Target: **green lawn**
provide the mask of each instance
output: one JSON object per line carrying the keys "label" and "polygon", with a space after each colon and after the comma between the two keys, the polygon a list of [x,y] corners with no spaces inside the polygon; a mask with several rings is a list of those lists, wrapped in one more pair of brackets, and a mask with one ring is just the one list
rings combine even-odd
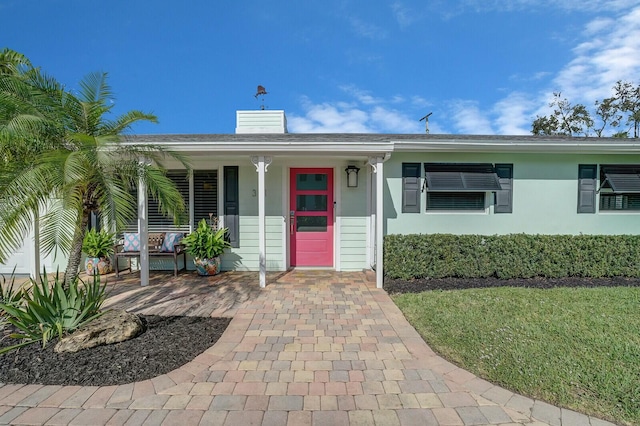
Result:
{"label": "green lawn", "polygon": [[617,287],[611,288],[558,288],[545,290],[503,287],[498,288],[445,291],[430,291],[418,294],[394,295],[393,299],[411,323],[435,351],[458,365],[492,382],[524,395],[545,400],[551,403],[610,420],[632,424],[640,424],[640,288]]}

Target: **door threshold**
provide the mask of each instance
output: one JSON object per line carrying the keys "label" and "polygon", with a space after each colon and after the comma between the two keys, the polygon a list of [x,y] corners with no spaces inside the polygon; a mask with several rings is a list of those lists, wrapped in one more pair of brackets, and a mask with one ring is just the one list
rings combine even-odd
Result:
{"label": "door threshold", "polygon": [[324,271],[335,271],[334,267],[313,266],[295,266],[297,267],[292,267],[287,271],[311,271],[315,270]]}

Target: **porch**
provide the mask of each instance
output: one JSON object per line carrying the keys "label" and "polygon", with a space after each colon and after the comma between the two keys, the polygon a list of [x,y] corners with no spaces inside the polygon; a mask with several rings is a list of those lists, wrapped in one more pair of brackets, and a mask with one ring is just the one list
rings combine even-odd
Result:
{"label": "porch", "polygon": [[[107,283],[108,298],[103,307],[123,309],[140,314],[172,316],[184,315],[192,316],[233,317],[240,310],[250,307],[262,292],[257,272],[235,271],[226,271],[211,277],[201,277],[192,272],[184,272],[175,277],[169,271],[149,271],[149,286],[141,286],[141,272],[122,273],[118,279],[113,273],[102,277]],[[375,275],[370,272],[337,272],[330,270],[295,270],[266,272],[266,283],[267,287],[285,283],[311,286],[320,282],[328,282],[339,285],[349,284],[371,288],[376,288]],[[81,279],[87,279],[86,275],[81,274]]]}

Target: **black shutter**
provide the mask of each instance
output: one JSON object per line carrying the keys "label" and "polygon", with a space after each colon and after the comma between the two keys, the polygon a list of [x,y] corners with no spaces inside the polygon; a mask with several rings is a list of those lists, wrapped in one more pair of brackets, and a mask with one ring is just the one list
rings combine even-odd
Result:
{"label": "black shutter", "polygon": [[420,213],[420,191],[421,163],[402,163],[402,213]]}
{"label": "black shutter", "polygon": [[232,247],[239,247],[239,187],[238,166],[225,166],[223,170],[224,188],[224,226],[228,228],[228,233],[229,241]]}
{"label": "black shutter", "polygon": [[496,173],[498,177],[500,185],[502,189],[495,192],[495,200],[494,213],[512,213],[513,193],[513,164],[496,164],[495,167]]}
{"label": "black shutter", "polygon": [[596,179],[597,165],[579,165],[578,190],[578,202],[577,213],[596,213],[596,194],[597,188]]}

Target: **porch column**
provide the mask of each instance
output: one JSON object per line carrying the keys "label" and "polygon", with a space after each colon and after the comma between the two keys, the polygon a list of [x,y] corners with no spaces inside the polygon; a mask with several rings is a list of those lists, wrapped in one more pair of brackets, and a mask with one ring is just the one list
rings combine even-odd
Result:
{"label": "porch column", "polygon": [[34,238],[33,251],[34,257],[31,266],[31,277],[35,280],[39,279],[41,268],[41,261],[40,240],[39,211],[35,209],[34,214]]}
{"label": "porch column", "polygon": [[265,196],[265,176],[268,167],[272,161],[272,157],[259,156],[255,157],[252,157],[251,160],[255,167],[258,174],[258,221],[259,257],[259,283],[261,288],[266,287],[266,219]]}
{"label": "porch column", "polygon": [[383,262],[383,185],[383,157],[377,157],[376,166],[375,170],[376,174],[376,288],[383,288],[383,279],[384,275]]}
{"label": "porch column", "polygon": [[375,196],[376,201],[375,234],[375,254],[376,276],[376,288],[382,288],[384,275],[383,261],[384,221],[383,203],[384,185],[383,163],[389,159],[389,153],[384,156],[378,157],[370,157],[368,162],[376,175]]}
{"label": "porch column", "polygon": [[148,240],[148,222],[147,199],[147,190],[145,180],[143,176],[143,169],[150,163],[145,159],[141,159],[139,164],[140,166],[140,172],[138,183],[138,227],[140,242],[140,265],[139,263],[140,272],[141,286],[149,286],[149,263]]}

